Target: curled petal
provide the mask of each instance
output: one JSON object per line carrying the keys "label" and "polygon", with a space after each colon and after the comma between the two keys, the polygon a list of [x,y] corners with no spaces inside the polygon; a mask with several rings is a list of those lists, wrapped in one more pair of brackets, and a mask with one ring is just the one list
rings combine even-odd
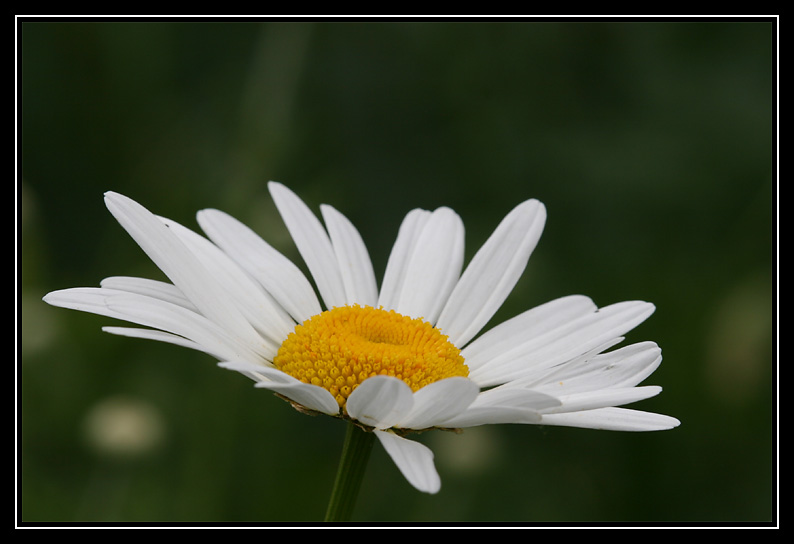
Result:
{"label": "curled petal", "polygon": [[390,432],[384,431],[375,431],[375,435],[408,482],[420,491],[427,493],[434,494],[440,490],[440,478],[435,468],[433,460],[434,456],[432,450],[420,443],[400,437]]}
{"label": "curled petal", "polygon": [[349,396],[346,403],[348,415],[366,425],[379,429],[386,429],[394,426],[408,414],[413,406],[413,393],[408,385],[401,380],[388,376],[374,376],[363,381]]}

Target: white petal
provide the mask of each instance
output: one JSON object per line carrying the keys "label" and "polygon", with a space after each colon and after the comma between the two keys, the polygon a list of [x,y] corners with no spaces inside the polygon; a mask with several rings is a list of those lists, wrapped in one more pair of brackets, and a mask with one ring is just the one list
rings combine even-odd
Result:
{"label": "white petal", "polygon": [[[223,361],[218,363],[218,367],[237,372],[251,379],[257,383],[262,382],[274,382],[277,384],[289,383],[290,376],[283,378],[279,376],[275,381],[266,377],[269,367],[263,364],[237,360],[231,361]],[[276,369],[271,368],[277,372],[281,372]]]}
{"label": "white petal", "polygon": [[140,294],[166,301],[178,305],[195,312],[199,311],[174,285],[155,280],[141,278],[116,276],[107,278],[101,281],[100,285],[104,288]]}
{"label": "white petal", "polygon": [[436,422],[448,420],[464,411],[475,399],[479,393],[479,388],[467,378],[454,377],[435,382],[424,387],[414,393],[414,403],[413,408],[407,416],[396,425],[401,428],[422,429],[434,426]]}
{"label": "white petal", "polygon": [[186,338],[204,347],[206,351],[220,358],[242,358],[246,360],[260,360],[261,356],[251,351],[248,346],[231,337],[226,330],[201,315],[174,304],[141,295],[101,288],[74,288],[49,293],[43,299],[46,303],[56,306],[88,312],[123,320],[172,333]]}
{"label": "white petal", "polygon": [[435,468],[433,461],[434,456],[432,451],[423,444],[400,437],[389,432],[375,431],[376,436],[408,482],[420,491],[432,494],[437,493],[440,489],[440,478]]}
{"label": "white petal", "polygon": [[337,259],[345,290],[348,305],[357,304],[376,307],[378,296],[377,286],[371,260],[360,234],[346,217],[329,205],[321,205],[321,210]]}
{"label": "white petal", "polygon": [[564,426],[605,430],[628,431],[646,431],[665,430],[677,427],[680,423],[677,419],[664,415],[621,408],[602,408],[600,409],[560,414],[543,415],[541,424],[546,425]]}
{"label": "white petal", "polygon": [[102,327],[102,331],[112,334],[134,338],[147,339],[169,343],[192,349],[206,353],[216,358],[222,358],[222,354],[211,352],[207,347],[180,336],[158,330],[123,327],[108,327]]}
{"label": "white petal", "polygon": [[261,342],[261,338],[240,312],[228,295],[195,256],[162,221],[136,202],[119,194],[108,192],[105,196],[105,201],[109,210],[130,235],[155,263],[177,287],[206,317],[225,329],[240,342],[256,350]]}
{"label": "white petal", "polygon": [[348,415],[366,425],[381,429],[389,428],[395,425],[409,413],[413,405],[413,393],[408,385],[401,380],[388,376],[374,376],[365,380],[351,393],[346,402]]}
{"label": "white petal", "polygon": [[464,242],[464,228],[459,216],[449,208],[439,208],[433,212],[424,225],[410,253],[399,297],[394,308],[398,313],[415,318],[422,318],[431,323],[435,323],[455,284],[459,277],[463,262]]}
{"label": "white petal", "polygon": [[530,255],[537,244],[545,224],[546,215],[545,206],[536,200],[529,200],[514,208],[503,220],[494,232],[476,254],[458,282],[438,320],[437,325],[454,345],[461,347],[470,341],[492,317],[512,290],[525,268]]}
{"label": "white petal", "polygon": [[623,335],[648,317],[654,310],[653,305],[645,302],[624,302],[605,307],[592,314],[579,318],[540,336],[526,339],[518,345],[509,340],[505,340],[506,351],[471,372],[470,378],[477,382],[481,387],[520,379],[528,373],[551,367],[575,358],[597,346]]}
{"label": "white petal", "polygon": [[437,427],[454,428],[463,428],[489,424],[504,424],[508,423],[525,424],[538,424],[541,420],[541,415],[538,411],[526,408],[520,408],[508,406],[481,406],[483,407],[470,406],[467,410],[449,420],[437,423]]}
{"label": "white petal", "polygon": [[562,365],[527,386],[556,395],[566,395],[609,388],[622,388],[635,386],[651,375],[660,364],[662,359],[660,348],[654,342],[644,342],[623,347],[614,351],[600,354],[582,361]]}
{"label": "white petal", "polygon": [[210,239],[228,254],[269,292],[278,302],[299,323],[322,312],[322,308],[309,281],[295,264],[271,246],[248,227],[234,218],[218,210],[208,209],[200,211],[197,215],[198,222]]}
{"label": "white petal", "polygon": [[[537,391],[547,391],[553,395],[566,394],[569,385],[581,383],[577,380],[573,382],[570,378],[584,372],[592,360],[604,351],[624,341],[624,337],[616,337],[600,344],[594,344],[580,355],[549,368],[545,366],[538,366],[524,369],[520,378],[513,379],[498,386],[497,389],[515,388],[520,390],[529,389]],[[588,386],[587,391],[593,388]],[[558,389],[565,386],[564,390]],[[586,387],[586,383],[581,384]]]}
{"label": "white petal", "polygon": [[318,219],[301,199],[285,186],[276,182],[269,182],[268,186],[272,197],[298,249],[314,279],[327,309],[344,306],[346,302],[345,290],[335,253],[327,233]]}
{"label": "white petal", "polygon": [[526,389],[500,387],[480,393],[467,409],[461,413],[447,420],[437,423],[441,427],[459,428],[475,426],[486,424],[513,423],[535,424],[539,422],[541,418],[540,412],[561,406],[560,400],[545,393]]}
{"label": "white petal", "polygon": [[242,362],[226,361],[218,365],[223,368],[240,372],[257,380],[255,387],[269,390],[282,396],[308,409],[334,416],[339,414],[339,405],[330,393],[326,389],[302,382],[277,369],[258,365],[249,364]]}
{"label": "white petal", "polygon": [[408,213],[401,224],[398,235],[389,257],[380,292],[378,304],[387,310],[395,310],[401,294],[408,265],[409,258],[424,227],[432,212],[416,209]]}
{"label": "white petal", "polygon": [[[625,337],[617,337],[599,344],[593,344],[591,348],[571,359],[550,368],[540,368],[526,369],[521,378],[512,380],[499,387],[514,387],[544,390],[546,384],[560,385],[560,376],[568,378],[585,372],[591,363],[606,350],[611,348],[623,341]],[[565,383],[570,384],[570,378]]]}
{"label": "white petal", "polygon": [[563,326],[585,315],[592,314],[597,310],[597,306],[586,296],[574,295],[553,300],[524,312],[498,325],[484,334],[464,348],[461,354],[464,358],[469,369],[473,371],[515,347]]}
{"label": "white petal", "polygon": [[217,246],[205,238],[176,222],[163,218],[164,222],[194,254],[208,271],[235,302],[240,311],[263,338],[268,340],[270,348],[277,350],[283,340],[295,328],[295,323],[261,286],[253,281],[232,259]]}
{"label": "white petal", "polygon": [[530,409],[537,412],[546,411],[561,406],[562,402],[556,397],[543,392],[525,388],[500,386],[481,393],[479,395],[471,407],[474,408],[498,406],[515,408]]}
{"label": "white petal", "polygon": [[177,306],[143,296],[122,294],[122,295],[108,297],[106,301],[107,307],[125,320],[186,337],[196,343],[206,346],[208,351],[227,357],[231,354],[244,360],[259,361],[272,358],[275,354],[262,344],[252,346],[246,343],[242,343],[225,329],[207,319],[203,316]]}
{"label": "white petal", "polygon": [[640,387],[614,388],[562,396],[558,397],[563,405],[544,413],[565,413],[579,411],[586,411],[601,408],[618,406],[628,404],[649,398],[660,393],[662,388],[658,386],[646,386]]}

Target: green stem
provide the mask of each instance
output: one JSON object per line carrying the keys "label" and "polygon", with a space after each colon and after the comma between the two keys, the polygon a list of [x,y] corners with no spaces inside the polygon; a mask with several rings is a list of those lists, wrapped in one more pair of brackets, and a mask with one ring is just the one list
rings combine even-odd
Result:
{"label": "green stem", "polygon": [[375,437],[372,432],[368,432],[349,422],[341,458],[334,486],[326,514],[325,521],[349,521],[352,514]]}

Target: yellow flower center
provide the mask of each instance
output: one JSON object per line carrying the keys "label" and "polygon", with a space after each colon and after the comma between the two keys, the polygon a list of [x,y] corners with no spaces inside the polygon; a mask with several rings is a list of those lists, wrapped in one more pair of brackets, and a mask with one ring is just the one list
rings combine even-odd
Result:
{"label": "yellow flower center", "polygon": [[421,319],[416,319],[391,311],[355,305],[335,308],[317,315],[298,325],[282,344],[274,360],[277,368],[303,382],[323,387],[331,393],[342,409],[352,391],[367,378],[378,375],[390,375],[402,380],[415,391],[431,383],[448,377],[468,375],[468,369],[460,352],[439,330]]}

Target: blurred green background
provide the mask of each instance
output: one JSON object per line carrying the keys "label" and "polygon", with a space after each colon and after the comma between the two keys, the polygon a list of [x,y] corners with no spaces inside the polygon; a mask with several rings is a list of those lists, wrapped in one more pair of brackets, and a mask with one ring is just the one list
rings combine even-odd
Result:
{"label": "blurred green background", "polygon": [[415,207],[452,206],[465,220],[468,258],[514,204],[536,197],[549,209],[546,231],[522,279],[492,324],[560,295],[588,294],[599,306],[633,298],[653,301],[658,311],[627,338],[627,342],[654,340],[663,348],[664,363],[647,383],[664,386],[664,393],[634,407],[672,415],[683,422],[676,430],[645,434],[509,425],[469,429],[461,435],[437,432],[419,438],[434,449],[443,489],[434,497],[418,493],[376,444],[354,516],[357,521],[409,522],[757,523],[776,519],[776,372],[773,342],[775,213],[774,131],[775,22],[766,20],[425,22],[87,21],[28,19],[20,24],[20,306],[18,521],[23,522],[315,522],[323,517],[344,435],[344,423],[327,417],[306,417],[235,373],[220,370],[209,356],[161,343],[110,336],[99,329],[113,320],[46,306],[40,298],[53,289],[95,285],[112,274],[163,278],[104,208],[102,193],[112,189],[194,229],[197,209],[219,207],[247,223],[288,256],[298,257],[265,187],[270,178],[286,183],[314,208],[330,202],[359,226],[380,277],[403,215]]}

